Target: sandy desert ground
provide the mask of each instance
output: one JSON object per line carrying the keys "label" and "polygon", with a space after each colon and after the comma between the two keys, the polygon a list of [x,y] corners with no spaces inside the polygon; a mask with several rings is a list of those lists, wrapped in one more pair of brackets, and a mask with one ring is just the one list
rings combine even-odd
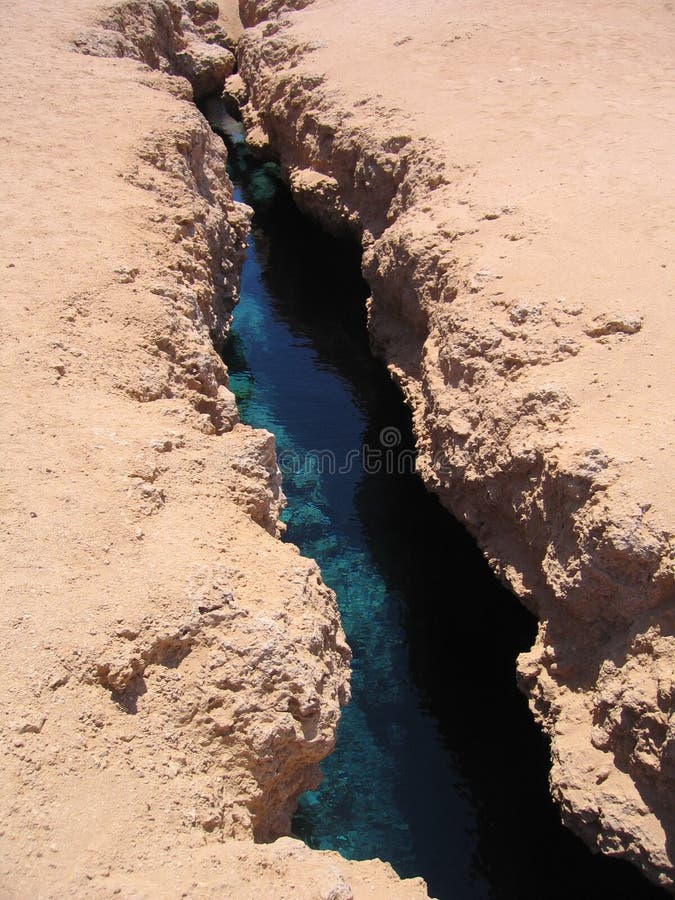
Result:
{"label": "sandy desert ground", "polygon": [[[4,683],[0,893],[9,897],[425,897],[422,880],[402,882],[382,862],[351,863],[288,839],[256,845],[286,831],[296,795],[316,781],[318,761],[331,749],[340,706],[349,697],[349,656],[334,599],[314,563],[277,538],[281,492],[272,436],[241,425],[218,352],[235,303],[249,211],[232,200],[223,149],[194,107],[193,96],[217,89],[236,66],[233,40],[242,32],[234,2],[147,0],[103,6],[98,0],[25,0],[0,15],[2,221],[0,326],[1,552],[0,674]],[[333,228],[349,228],[363,240],[373,343],[403,387],[412,409],[426,482],[474,533],[495,569],[541,618],[540,638],[518,667],[534,713],[552,739],[552,789],[568,824],[605,852],[626,856],[666,886],[673,880],[673,618],[672,365],[673,9],[660,2],[525,3],[355,0],[241,2],[248,30],[237,53],[253,99],[244,113],[253,142],[272,141],[300,203]]]}

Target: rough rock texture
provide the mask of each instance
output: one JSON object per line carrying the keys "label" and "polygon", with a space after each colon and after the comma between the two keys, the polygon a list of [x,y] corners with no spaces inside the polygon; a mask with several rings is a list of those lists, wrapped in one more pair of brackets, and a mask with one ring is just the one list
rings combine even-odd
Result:
{"label": "rough rock texture", "polygon": [[374,346],[401,385],[413,412],[422,477],[474,534],[495,570],[541,619],[536,645],[519,660],[519,677],[535,716],[551,739],[551,787],[565,821],[592,846],[633,861],[658,883],[672,886],[675,869],[674,581],[672,461],[672,249],[669,255],[673,165],[666,71],[672,68],[673,11],[659,3],[553,2],[540,10],[529,3],[356,0],[318,0],[299,11],[289,3],[242,3],[242,18],[249,27],[239,47],[240,69],[252,96],[243,113],[253,144],[276,149],[299,204],[333,230],[350,230],[363,241],[365,275],[372,289],[368,320]]}
{"label": "rough rock texture", "polygon": [[312,0],[278,0],[240,0],[239,4],[241,19],[244,24],[249,26],[254,25],[276,16],[280,13],[292,9],[301,9],[309,5]]}
{"label": "rough rock texture", "polygon": [[77,36],[73,44],[85,53],[105,57],[113,56],[134,58],[167,74],[183,76],[188,79],[197,98],[222,88],[225,79],[233,73],[236,61],[232,52],[234,44],[219,21],[219,7],[216,0],[130,0],[112,8],[96,27]]}
{"label": "rough rock texture", "polygon": [[229,52],[194,35],[219,39],[214,4],[150,0],[101,11],[96,0],[26,0],[1,19],[2,270],[0,427],[5,441],[0,466],[2,533],[0,647],[2,768],[0,893],[4,897],[113,896],[319,897],[426,897],[422,881],[400,883],[388,865],[346,863],[334,854],[316,854],[291,839],[262,848],[251,842],[284,834],[297,794],[317,782],[318,763],[332,748],[340,704],[347,700],[349,656],[332,592],[323,584],[316,565],[277,538],[281,491],[272,435],[240,425],[223,364],[214,349],[232,317],[249,211],[232,200],[223,146],[194,107],[187,72],[198,92],[223,80],[232,64]]}

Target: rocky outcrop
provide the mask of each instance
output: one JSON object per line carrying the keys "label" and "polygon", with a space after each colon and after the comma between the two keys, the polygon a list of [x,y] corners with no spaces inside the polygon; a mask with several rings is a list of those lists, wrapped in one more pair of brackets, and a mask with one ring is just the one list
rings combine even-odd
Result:
{"label": "rocky outcrop", "polygon": [[[298,204],[331,230],[355,233],[364,246],[363,270],[371,289],[369,328],[374,349],[386,361],[412,409],[422,478],[475,536],[495,571],[541,619],[536,645],[519,659],[518,674],[534,714],[551,740],[551,789],[566,823],[596,849],[631,860],[656,882],[672,887],[675,874],[672,843],[675,832],[675,736],[673,721],[675,596],[671,503],[644,475],[654,463],[644,445],[631,456],[629,414],[617,450],[586,399],[600,350],[625,367],[648,356],[656,319],[648,297],[630,310],[613,295],[592,303],[594,287],[580,275],[574,299],[545,292],[540,270],[527,277],[542,231],[563,252],[555,223],[538,222],[525,201],[517,208],[499,200],[505,184],[481,182],[481,168],[452,162],[452,135],[443,145],[415,123],[415,113],[393,109],[394,98],[348,76],[347,37],[327,26],[338,13],[328,0],[288,15],[289,4],[239,4],[247,29],[239,49],[240,71],[251,93],[243,114],[253,144],[277,152]],[[412,21],[406,37],[390,41],[393,47],[416,38]],[[494,248],[495,269],[480,262]],[[364,42],[377,40],[363,25]],[[387,68],[378,87],[386,91]],[[565,208],[555,210],[564,225]],[[604,230],[587,240],[603,240]],[[360,15],[353,3],[348,15]]]}
{"label": "rocky outcrop", "polygon": [[279,0],[262,0],[262,3],[257,0],[243,0],[240,4],[240,13],[243,22],[249,25],[257,24],[277,15],[281,12],[292,9],[301,9],[309,5],[313,0],[284,0],[284,2],[279,2]]}
{"label": "rocky outcrop", "polygon": [[[102,436],[91,497],[103,510],[114,501],[123,519],[118,527],[108,522],[106,563],[118,556],[117,564],[90,573],[89,590],[84,589],[81,570],[74,568],[74,583],[57,616],[86,614],[90,628],[85,637],[75,628],[52,649],[57,675],[46,677],[16,728],[18,749],[16,776],[21,796],[28,795],[40,770],[55,778],[83,767],[93,745],[133,747],[133,753],[113,756],[106,767],[138,773],[166,770],[180,789],[165,788],[166,799],[174,795],[180,820],[221,836],[253,836],[266,840],[288,832],[296,796],[318,782],[318,762],[332,749],[340,705],[348,698],[348,654],[333,595],[322,583],[316,566],[285,546],[265,547],[265,531],[276,536],[283,497],[272,435],[240,425],[225,368],[214,348],[224,337],[236,299],[248,225],[248,209],[234,202],[225,169],[225,149],[193,106],[167,95],[171,116],[143,138],[134,134],[132,152],[118,171],[134,221],[153,226],[154,246],[145,246],[137,231],[121,250],[122,233],[111,245],[123,261],[104,273],[91,269],[86,288],[71,296],[54,291],[53,310],[65,310],[65,326],[58,332],[60,353],[67,361],[57,367],[60,408],[66,403],[63,443],[94,427],[91,418],[78,416],[79,398],[88,396],[91,365],[69,363],[96,351],[82,321],[100,309],[110,310],[98,335],[107,348],[97,393],[111,396],[115,437]],[[106,35],[117,27],[124,40],[114,48],[157,62],[185,71],[182,50],[190,19],[188,6],[169,2],[117,7],[108,14]],[[176,515],[193,517],[201,526],[186,524],[162,547],[161,535]],[[257,556],[268,553],[287,574],[285,581]],[[64,744],[63,758],[53,759],[51,729]],[[68,559],[75,536],[64,520],[64,551]],[[198,4],[193,16],[213,16],[212,4]],[[93,509],[83,514],[92,533],[97,526]],[[65,720],[78,709],[85,711],[69,730]],[[89,592],[117,602],[89,604]],[[187,809],[177,799],[188,789],[193,796]],[[220,505],[227,512],[224,532],[218,526]],[[215,52],[210,68],[223,85]],[[44,524],[50,529],[61,519],[56,511]],[[150,575],[156,553],[163,571]],[[67,464],[55,460],[53,471],[67,471]],[[130,530],[134,551],[124,552]]]}
{"label": "rocky outcrop", "polygon": [[[104,896],[359,897],[380,889],[395,897],[427,895],[421,882],[401,883],[384,864],[351,864],[290,841],[259,848],[253,844],[287,833],[297,795],[318,782],[318,762],[332,749],[340,707],[349,697],[349,656],[333,593],[323,584],[317,565],[277,539],[283,499],[272,434],[242,426],[217,348],[227,330],[236,298],[250,210],[233,201],[224,149],[190,100],[222,82],[234,63],[215,21],[216,4],[152,0],[113,7],[82,33],[85,13],[92,24],[102,16],[97,0],[46,5],[29,0],[2,22],[4,214],[1,426],[8,442],[0,466],[3,610],[0,620],[0,671],[6,694],[0,724],[4,744],[0,892],[5,896]],[[49,70],[49,95],[35,98],[35,71]],[[41,106],[26,116],[26,97]]]}
{"label": "rocky outcrop", "polygon": [[191,0],[185,3],[178,0],[131,0],[113,7],[97,26],[77,36],[73,43],[81,52],[104,57],[126,57],[138,60],[153,69],[175,76],[182,76],[188,80],[197,99],[222,88],[225,79],[233,73],[235,67],[234,44],[219,22],[219,8],[216,0]]}

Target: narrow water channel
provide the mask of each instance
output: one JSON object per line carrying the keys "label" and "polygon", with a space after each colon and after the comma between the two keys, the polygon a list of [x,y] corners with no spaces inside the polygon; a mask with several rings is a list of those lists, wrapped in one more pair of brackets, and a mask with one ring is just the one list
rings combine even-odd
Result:
{"label": "narrow water channel", "polygon": [[318,791],[302,797],[293,830],[312,847],[337,850],[350,859],[383,858],[402,876],[423,875],[433,896],[446,899],[566,900],[572,896],[634,900],[660,896],[630,866],[594,856],[562,825],[547,793],[548,751],[515,684],[515,657],[533,641],[536,623],[493,577],[471,539],[425,490],[409,466],[412,444],[410,420],[398,390],[368,348],[364,304],[368,291],[361,278],[359,248],[329,237],[297,212],[273,164],[254,162],[231,122],[230,167],[238,198],[253,206],[255,215],[239,305],[224,354],[244,422],[274,431],[289,505],[284,513],[288,539],[320,563],[325,581],[335,590],[353,655],[353,700],[342,716],[335,753],[323,764],[324,782]]}

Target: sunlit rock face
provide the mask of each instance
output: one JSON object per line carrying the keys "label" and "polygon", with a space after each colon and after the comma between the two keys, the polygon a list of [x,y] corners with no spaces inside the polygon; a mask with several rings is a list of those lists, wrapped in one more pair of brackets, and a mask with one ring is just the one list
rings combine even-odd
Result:
{"label": "sunlit rock face", "polygon": [[[299,204],[332,230],[355,233],[364,243],[364,273],[370,286],[369,325],[373,345],[402,387],[413,414],[421,470],[427,484],[474,534],[496,572],[541,619],[536,644],[519,660],[519,677],[536,718],[551,739],[551,787],[566,822],[592,846],[632,861],[657,883],[672,885],[673,786],[672,679],[674,602],[673,565],[672,422],[664,415],[675,390],[666,335],[672,334],[665,222],[673,218],[658,181],[669,153],[666,138],[652,127],[664,115],[657,60],[666,56],[671,26],[663,10],[608,12],[601,4],[556,10],[544,19],[523,2],[505,8],[481,1],[455,10],[443,5],[319,0],[299,10],[286,3],[240,6],[247,29],[239,51],[240,70],[252,98],[242,111],[254,144],[275,148]],[[625,118],[609,123],[604,111],[621,108]]]}

